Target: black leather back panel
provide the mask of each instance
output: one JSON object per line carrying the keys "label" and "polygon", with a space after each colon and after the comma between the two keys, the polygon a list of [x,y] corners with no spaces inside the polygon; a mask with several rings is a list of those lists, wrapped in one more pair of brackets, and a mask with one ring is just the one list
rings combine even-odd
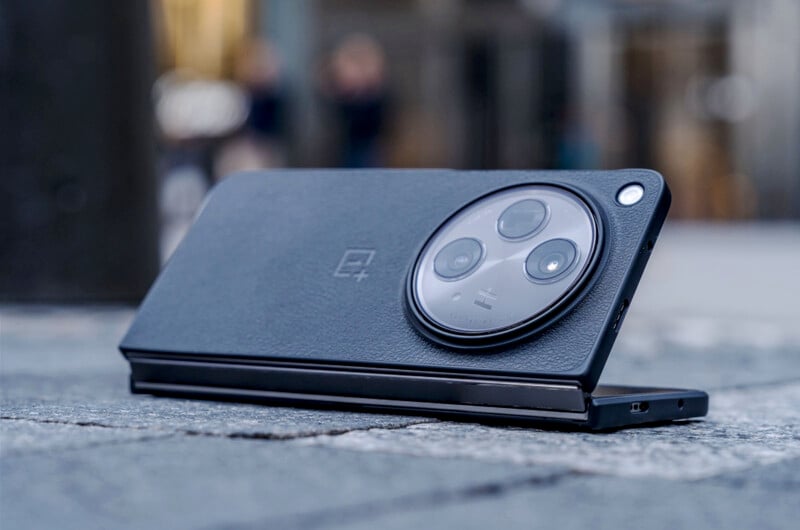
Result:
{"label": "black leather back panel", "polygon": [[[489,374],[532,379],[560,379],[580,381],[588,391],[595,385],[615,335],[611,329],[621,300],[632,295],[647,257],[647,241],[655,239],[669,206],[669,192],[659,174],[645,170],[578,172],[403,170],[290,170],[241,174],[225,180],[212,191],[204,210],[151,289],[121,345],[121,350],[201,355],[251,357],[269,359]],[[567,316],[527,342],[499,351],[477,353],[449,350],[424,339],[409,322],[404,307],[405,277],[423,243],[447,217],[468,203],[488,193],[512,185],[539,182],[562,184],[579,189],[599,207],[605,232],[604,259],[592,289]],[[615,201],[616,192],[628,182],[640,182],[646,189],[644,200],[632,207],[620,207]],[[355,252],[339,267],[347,249]],[[358,280],[358,270],[368,275]]]}

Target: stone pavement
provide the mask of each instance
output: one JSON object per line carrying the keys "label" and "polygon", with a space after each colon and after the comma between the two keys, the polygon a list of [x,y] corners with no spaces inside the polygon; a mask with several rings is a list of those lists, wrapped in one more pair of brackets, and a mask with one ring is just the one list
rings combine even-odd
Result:
{"label": "stone pavement", "polygon": [[11,306],[0,307],[0,529],[51,528],[406,528],[410,527],[473,528],[795,528],[800,520],[800,245],[799,225],[671,225],[660,240],[603,378],[603,382],[698,387],[711,392],[711,411],[705,420],[604,434],[570,433],[447,422],[425,418],[192,401],[129,395],[127,388],[127,366],[115,347],[134,313],[130,308]]}

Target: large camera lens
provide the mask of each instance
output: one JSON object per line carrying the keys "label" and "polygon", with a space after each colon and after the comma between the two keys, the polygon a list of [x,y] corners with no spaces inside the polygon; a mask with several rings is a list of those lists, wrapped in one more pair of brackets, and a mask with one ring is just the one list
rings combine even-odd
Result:
{"label": "large camera lens", "polygon": [[566,239],[552,239],[537,246],[529,255],[525,263],[525,268],[528,275],[536,281],[545,282],[553,281],[570,271],[576,260],[578,253],[574,243]]}
{"label": "large camera lens", "polygon": [[461,238],[447,244],[439,251],[434,260],[434,271],[441,277],[445,279],[455,279],[468,275],[479,263],[483,254],[483,246],[479,241],[473,238]]}
{"label": "large camera lens", "polygon": [[533,199],[525,199],[517,202],[505,209],[498,219],[497,225],[497,229],[500,235],[508,239],[522,239],[531,236],[541,228],[547,216],[547,207],[541,201]]}

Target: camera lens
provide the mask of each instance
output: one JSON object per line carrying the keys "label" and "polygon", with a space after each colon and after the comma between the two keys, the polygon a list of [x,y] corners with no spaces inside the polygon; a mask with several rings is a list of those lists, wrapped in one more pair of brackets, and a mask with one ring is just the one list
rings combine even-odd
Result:
{"label": "camera lens", "polygon": [[461,238],[451,242],[446,245],[439,251],[434,260],[434,269],[437,275],[445,279],[455,279],[465,276],[474,270],[481,260],[483,253],[483,246],[479,241],[473,238]]}
{"label": "camera lens", "polygon": [[547,207],[541,201],[533,199],[525,199],[517,202],[505,209],[498,219],[497,224],[497,229],[500,235],[508,239],[521,239],[529,236],[539,230],[544,223],[547,213]]}
{"label": "camera lens", "polygon": [[574,264],[578,253],[575,245],[572,241],[565,239],[552,239],[539,245],[531,252],[526,260],[525,267],[527,273],[533,280],[544,282],[551,282],[568,272]]}

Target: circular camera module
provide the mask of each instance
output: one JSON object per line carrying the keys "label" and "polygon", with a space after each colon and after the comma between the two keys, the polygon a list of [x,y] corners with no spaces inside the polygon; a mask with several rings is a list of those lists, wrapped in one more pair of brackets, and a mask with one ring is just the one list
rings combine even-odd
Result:
{"label": "circular camera module", "polygon": [[577,194],[561,187],[548,185],[527,185],[502,190],[479,199],[452,216],[428,239],[409,276],[409,301],[412,311],[424,328],[451,342],[476,340],[505,339],[507,335],[545,326],[557,311],[574,299],[590,276],[599,253],[600,227],[591,207]]}
{"label": "circular camera module", "polygon": [[447,244],[439,251],[434,259],[434,270],[440,277],[447,280],[451,280],[463,277],[472,272],[479,263],[483,255],[483,248],[480,242],[473,238],[461,238]]}

